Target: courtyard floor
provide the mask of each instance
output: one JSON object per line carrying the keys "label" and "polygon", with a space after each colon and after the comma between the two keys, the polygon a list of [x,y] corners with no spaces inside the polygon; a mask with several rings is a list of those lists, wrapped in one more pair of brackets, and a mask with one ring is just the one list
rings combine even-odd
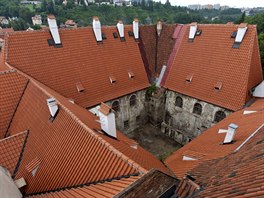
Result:
{"label": "courtyard floor", "polygon": [[145,126],[138,129],[128,135],[131,138],[138,142],[140,146],[147,150],[154,155],[159,159],[163,161],[170,155],[175,151],[182,147],[181,146],[181,145],[173,140],[169,137],[164,135],[160,130],[158,127],[154,127],[154,126],[150,124],[146,124]]}

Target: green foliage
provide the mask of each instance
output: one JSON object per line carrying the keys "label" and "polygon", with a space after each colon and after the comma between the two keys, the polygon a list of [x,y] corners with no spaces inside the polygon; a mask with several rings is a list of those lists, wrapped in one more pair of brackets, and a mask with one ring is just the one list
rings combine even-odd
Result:
{"label": "green foliage", "polygon": [[151,96],[153,92],[154,93],[157,89],[157,88],[155,84],[151,84],[153,85],[149,86],[146,93],[147,93],[147,95]]}
{"label": "green foliage", "polygon": [[[263,32],[259,34],[259,42],[260,52],[262,64],[263,67],[264,65],[264,33]],[[263,70],[264,72],[264,67]]]}

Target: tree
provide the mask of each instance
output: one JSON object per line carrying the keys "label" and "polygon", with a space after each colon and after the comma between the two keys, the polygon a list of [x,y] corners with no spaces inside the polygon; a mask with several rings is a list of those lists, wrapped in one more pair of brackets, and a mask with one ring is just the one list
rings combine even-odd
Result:
{"label": "tree", "polygon": [[240,18],[234,22],[237,24],[243,23],[245,20],[245,12],[243,12]]}

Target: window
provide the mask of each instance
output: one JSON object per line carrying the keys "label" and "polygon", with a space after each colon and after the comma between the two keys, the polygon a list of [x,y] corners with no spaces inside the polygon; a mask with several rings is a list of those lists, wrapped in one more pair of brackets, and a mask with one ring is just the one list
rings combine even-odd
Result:
{"label": "window", "polygon": [[226,114],[222,111],[217,111],[215,114],[215,116],[214,121],[217,122],[221,121],[222,120],[226,117]]}
{"label": "window", "polygon": [[136,95],[132,95],[130,98],[130,107],[132,107],[136,105],[137,101]]}
{"label": "window", "polygon": [[112,109],[117,112],[118,112],[120,108],[119,101],[114,101],[112,104]]}
{"label": "window", "polygon": [[183,104],[183,99],[181,97],[177,96],[176,99],[176,103],[174,104],[178,107],[182,108]]}
{"label": "window", "polygon": [[194,113],[198,115],[201,115],[202,111],[202,105],[198,103],[195,103],[193,110],[193,114]]}
{"label": "window", "polygon": [[129,129],[129,120],[125,120],[127,121],[124,121],[124,129]]}

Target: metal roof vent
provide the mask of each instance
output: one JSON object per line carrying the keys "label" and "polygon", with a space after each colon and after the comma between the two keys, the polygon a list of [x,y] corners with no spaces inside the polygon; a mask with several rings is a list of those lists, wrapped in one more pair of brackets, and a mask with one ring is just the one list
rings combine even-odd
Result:
{"label": "metal roof vent", "polygon": [[101,24],[98,17],[94,16],[96,17],[93,17],[93,29],[95,37],[97,42],[102,42],[102,37]]}
{"label": "metal roof vent", "polygon": [[48,100],[47,98],[47,103],[50,113],[51,117],[55,118],[58,112],[58,108],[59,109],[55,98],[49,98]]}
{"label": "metal roof vent", "polygon": [[47,19],[48,21],[49,29],[52,36],[53,40],[55,44],[56,47],[56,45],[59,46],[57,45],[61,46],[61,42],[59,33],[58,28],[56,21],[56,19],[54,15],[48,15]]}
{"label": "metal roof vent", "polygon": [[247,27],[247,23],[241,23],[238,27],[237,33],[235,39],[235,43],[233,44],[233,48],[239,48],[241,43],[242,43],[244,37],[248,28]]}
{"label": "metal roof vent", "polygon": [[124,32],[124,26],[122,21],[120,19],[117,24],[117,27],[120,38],[123,43],[125,41]]}
{"label": "metal roof vent", "polygon": [[77,90],[79,93],[84,91],[85,90],[81,82],[77,82],[79,83],[76,83],[76,86]]}
{"label": "metal roof vent", "polygon": [[227,130],[225,138],[223,144],[227,144],[232,143],[237,129],[239,127],[235,124],[231,123],[228,127],[228,130]]}
{"label": "metal roof vent", "polygon": [[189,41],[193,41],[195,37],[197,31],[198,25],[197,27],[197,23],[191,23],[189,33]]}
{"label": "metal roof vent", "polygon": [[101,103],[99,110],[99,116],[100,120],[101,128],[106,134],[114,138],[117,138],[116,131],[115,115],[112,109],[107,104],[103,103]]}
{"label": "metal roof vent", "polygon": [[139,39],[139,23],[138,19],[134,19],[133,24],[133,31],[134,37],[136,40]]}
{"label": "metal roof vent", "polygon": [[159,20],[157,23],[157,32],[158,36],[160,36],[162,29],[162,22]]}

